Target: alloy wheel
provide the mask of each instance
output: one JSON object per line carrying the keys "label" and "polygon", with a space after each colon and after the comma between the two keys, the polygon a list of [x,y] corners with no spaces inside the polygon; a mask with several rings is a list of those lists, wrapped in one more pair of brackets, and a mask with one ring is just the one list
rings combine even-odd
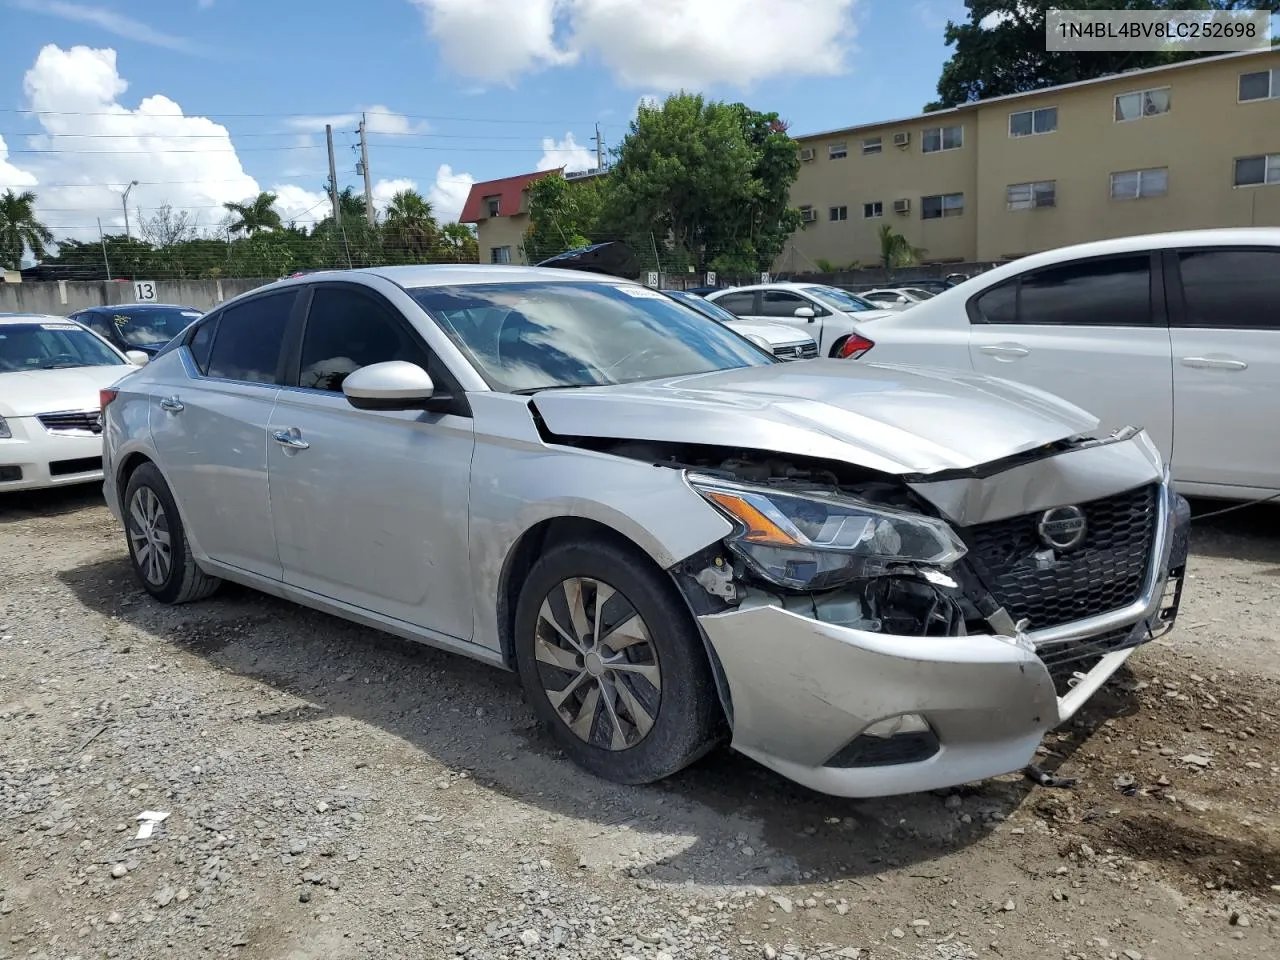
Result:
{"label": "alloy wheel", "polygon": [[662,681],[657,651],[644,620],[623,594],[602,581],[589,578],[570,578],[553,588],[541,604],[534,641],[535,658],[545,695],[569,730],[589,745],[612,751],[627,750],[642,741],[653,727],[661,701]]}
{"label": "alloy wheel", "polygon": [[149,486],[140,486],[135,492],[130,504],[128,523],[128,533],[138,569],[149,584],[158,587],[163,585],[168,579],[172,565],[171,537],[167,515],[156,493]]}

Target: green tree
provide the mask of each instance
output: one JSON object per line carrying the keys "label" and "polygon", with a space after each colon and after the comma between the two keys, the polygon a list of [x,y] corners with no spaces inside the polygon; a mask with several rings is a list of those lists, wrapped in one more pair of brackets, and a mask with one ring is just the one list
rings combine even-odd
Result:
{"label": "green tree", "polygon": [[884,270],[891,274],[895,268],[913,265],[918,262],[925,252],[922,248],[913,247],[903,235],[897,233],[891,225],[885,224],[880,227],[878,234],[880,245],[880,263]]}
{"label": "green tree", "polygon": [[383,225],[384,251],[391,262],[418,263],[427,261],[438,240],[439,228],[430,203],[415,190],[403,190],[393,196],[387,208]]}
{"label": "green tree", "polygon": [[948,22],[945,34],[946,44],[955,50],[944,66],[937,86],[938,100],[925,106],[926,111],[956,106],[968,102],[1095,78],[1131,69],[1151,67],[1203,55],[1199,52],[1151,51],[1048,52],[1045,48],[1046,13],[1049,9],[1066,8],[1077,10],[1246,10],[1275,8],[1274,0],[1073,0],[1069,5],[1056,0],[966,0],[968,19],[962,23]]}
{"label": "green tree", "polygon": [[276,194],[264,191],[259,193],[256,197],[243,203],[223,203],[224,208],[233,216],[228,228],[231,234],[243,234],[250,237],[264,230],[279,230],[283,226],[280,214],[273,208],[277,198]]}
{"label": "green tree", "polygon": [[16,195],[12,189],[7,189],[0,197],[0,263],[3,267],[16,270],[21,268],[21,263],[25,249],[29,248],[37,261],[45,256],[45,245],[53,242],[53,234],[36,216],[34,210],[36,195],[29,190]]}
{"label": "green tree", "polygon": [[617,162],[609,174],[602,219],[606,231],[620,238],[644,237],[649,243],[633,243],[639,253],[660,244],[666,249],[662,266],[680,271],[687,263],[699,272],[713,269],[727,273],[746,273],[769,268],[801,221],[799,211],[789,206],[787,194],[799,171],[798,149],[777,114],[757,112],[740,103],[706,102],[702,96],[682,92],[667,98],[660,108],[641,110],[617,152]]}
{"label": "green tree", "polygon": [[590,244],[598,239],[605,178],[595,177],[576,182],[566,181],[558,171],[535,181],[529,188],[530,225],[523,240],[526,262],[535,263],[561,252]]}
{"label": "green tree", "polygon": [[443,225],[440,229],[438,237],[437,256],[440,261],[459,263],[477,263],[479,254],[476,230],[471,225],[455,222],[451,222]]}

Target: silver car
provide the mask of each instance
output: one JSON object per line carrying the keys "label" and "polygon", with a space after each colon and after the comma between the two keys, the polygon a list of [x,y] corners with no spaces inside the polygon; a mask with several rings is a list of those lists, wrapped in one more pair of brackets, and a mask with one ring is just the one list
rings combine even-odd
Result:
{"label": "silver car", "polygon": [[166,604],[201,599],[226,578],[364,624],[518,671],[534,709],[573,760],[606,779],[643,784],[676,773],[722,740],[793,780],[836,795],[872,796],[939,788],[1027,766],[1046,731],[1073,715],[1138,646],[1173,622],[1186,554],[1187,511],[1142,431],[1086,440],[1097,421],[1077,408],[1037,390],[966,374],[825,360],[782,364],[716,322],[637,284],[591,274],[510,267],[433,265],[312,274],[266,286],[217,308],[104,394],[106,500],[124,525],[131,562],[146,591]]}

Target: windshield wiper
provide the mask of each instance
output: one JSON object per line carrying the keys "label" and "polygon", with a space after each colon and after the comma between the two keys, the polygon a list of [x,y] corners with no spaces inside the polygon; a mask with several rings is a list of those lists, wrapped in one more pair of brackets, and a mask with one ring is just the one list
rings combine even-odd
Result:
{"label": "windshield wiper", "polygon": [[65,363],[49,364],[41,366],[40,369],[46,370],[65,369],[87,366],[85,363],[75,362],[77,363]]}
{"label": "windshield wiper", "polygon": [[510,391],[513,395],[531,395],[548,390],[578,389],[614,385],[609,383],[578,383],[576,384],[551,385],[518,389]]}

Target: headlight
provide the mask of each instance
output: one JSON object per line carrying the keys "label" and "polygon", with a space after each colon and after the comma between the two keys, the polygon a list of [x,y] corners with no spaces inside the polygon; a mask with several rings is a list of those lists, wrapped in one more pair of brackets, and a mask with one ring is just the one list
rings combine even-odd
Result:
{"label": "headlight", "polygon": [[768,340],[760,336],[753,334],[746,334],[746,338],[752,342],[763,351],[772,355],[773,351],[772,346]]}
{"label": "headlight", "polygon": [[12,437],[12,432],[4,417],[0,416],[0,439],[8,439]]}
{"label": "headlight", "polygon": [[818,492],[799,494],[733,483],[697,474],[689,476],[690,485],[735,523],[735,531],[726,542],[764,578],[778,585],[799,590],[820,590],[851,580],[882,575],[891,564],[911,563],[946,569],[963,557],[967,549],[947,523],[927,516],[898,511],[849,498],[834,497]]}

